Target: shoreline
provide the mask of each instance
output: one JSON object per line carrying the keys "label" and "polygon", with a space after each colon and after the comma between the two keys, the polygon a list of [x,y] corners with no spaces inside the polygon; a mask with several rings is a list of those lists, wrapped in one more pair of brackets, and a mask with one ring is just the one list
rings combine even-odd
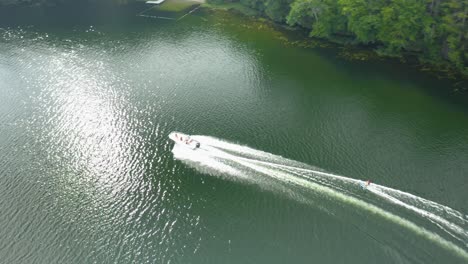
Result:
{"label": "shoreline", "polygon": [[[303,38],[297,45],[306,48],[332,46],[343,50],[340,54],[336,54],[346,60],[357,61],[375,61],[379,60],[398,61],[402,64],[417,68],[420,73],[427,73],[441,80],[447,80],[454,83],[450,88],[451,92],[463,94],[468,96],[468,75],[465,75],[449,65],[439,65],[429,62],[425,62],[409,52],[401,54],[401,56],[392,56],[384,54],[380,54],[370,45],[367,46],[363,45],[340,42],[329,39],[318,38],[309,36],[306,30],[300,27],[292,27],[285,24],[276,22],[262,15],[257,11],[238,2],[230,3],[205,3],[200,5],[202,9],[213,10],[218,10],[233,13],[254,19],[260,22],[268,23],[274,26],[290,32],[295,32]],[[320,43],[318,46],[316,43]]]}

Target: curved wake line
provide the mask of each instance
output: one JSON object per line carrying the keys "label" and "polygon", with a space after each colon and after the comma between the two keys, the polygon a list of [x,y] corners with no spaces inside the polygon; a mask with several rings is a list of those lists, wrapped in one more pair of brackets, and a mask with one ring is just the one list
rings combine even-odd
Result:
{"label": "curved wake line", "polygon": [[379,185],[377,185],[381,190],[401,195],[406,196],[422,203],[434,207],[432,208],[436,208],[439,210],[444,211],[448,213],[452,216],[457,218],[462,221],[466,222],[467,221],[466,216],[464,218],[464,215],[458,211],[447,206],[443,205],[437,203],[417,196],[406,192]]}
{"label": "curved wake line", "polygon": [[468,253],[453,243],[436,234],[416,225],[412,222],[401,217],[386,211],[380,208],[353,197],[344,195],[344,194],[337,192],[330,188],[298,178],[292,177],[289,175],[281,173],[257,166],[250,164],[249,166],[248,162],[240,162],[251,168],[277,178],[279,180],[284,180],[284,178],[288,178],[287,182],[292,182],[300,186],[305,187],[327,194],[332,197],[343,202],[356,206],[378,215],[390,221],[406,228],[421,236],[438,244],[444,248],[453,252],[468,261]]}
{"label": "curved wake line", "polygon": [[[384,198],[393,203],[403,207],[429,219],[429,220],[443,229],[454,238],[462,242],[466,242],[468,239],[468,231],[466,231],[461,227],[439,216],[427,211],[408,204],[378,189],[385,189],[387,190],[398,191],[393,189],[376,184],[373,184],[365,188],[369,191],[380,197]],[[329,173],[321,172],[322,171],[309,170],[308,172],[315,174],[332,177],[349,182],[361,185],[362,181],[348,178]],[[306,170],[283,165],[275,164],[267,162],[251,160],[250,161],[244,158],[238,157],[234,157],[245,160],[249,162],[258,163],[273,167],[280,168],[302,171],[306,171]],[[447,211],[451,211],[453,217],[456,217],[463,221],[464,220],[459,212],[455,210],[445,206],[437,204],[434,202],[423,199],[413,195],[410,195],[415,198],[420,198],[417,200],[430,202],[430,203],[439,207],[443,207]],[[465,238],[461,238],[449,230],[454,230],[456,234],[460,234]],[[289,171],[293,174],[295,172]]]}
{"label": "curved wake line", "polygon": [[[468,254],[463,248],[437,234],[415,224],[408,220],[367,202],[352,196],[349,192],[335,185],[329,180],[338,180],[343,183],[351,184],[355,187],[360,187],[363,181],[349,178],[331,173],[325,172],[303,163],[287,159],[276,155],[206,136],[191,136],[202,143],[202,149],[195,151],[189,151],[184,155],[173,153],[176,158],[193,161],[202,166],[211,167],[217,171],[255,181],[253,176],[249,178],[246,171],[235,167],[232,163],[238,164],[243,167],[273,178],[282,182],[291,184],[323,193],[345,203],[356,206],[406,228],[467,260]],[[468,223],[461,213],[451,208],[405,192],[372,183],[367,189],[371,193],[392,203],[414,212],[430,221],[450,236],[468,246],[468,232],[458,225],[453,223],[441,216],[408,203],[416,203],[421,207],[428,207],[440,214],[444,213],[453,218],[463,226]],[[205,160],[199,158],[205,155]]]}
{"label": "curved wake line", "polygon": [[[241,154],[249,154],[257,157],[268,158],[274,161],[279,161],[283,163],[287,162],[296,165],[296,166],[278,164],[267,161],[251,160],[257,162],[262,162],[267,165],[280,167],[293,170],[327,176],[347,182],[351,183],[362,184],[361,180],[354,179],[327,172],[321,171],[309,165],[299,162],[287,159],[280,156],[258,150],[253,149],[249,147],[235,144],[207,136],[193,136],[203,141],[203,143],[218,149],[235,151]],[[443,211],[460,220],[468,223],[464,215],[456,210],[451,208],[406,192],[394,189],[373,183],[372,186],[377,187],[383,191],[381,192],[389,192],[410,198],[426,205],[426,206],[430,206],[439,211]]]}

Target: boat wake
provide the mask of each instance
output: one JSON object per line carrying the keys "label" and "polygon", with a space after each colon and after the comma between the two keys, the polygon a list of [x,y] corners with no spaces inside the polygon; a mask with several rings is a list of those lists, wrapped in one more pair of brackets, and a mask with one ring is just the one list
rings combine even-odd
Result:
{"label": "boat wake", "polygon": [[406,192],[375,184],[365,185],[363,181],[334,174],[306,164],[291,160],[272,154],[207,136],[191,136],[201,143],[201,148],[195,151],[176,144],[173,150],[174,157],[202,172],[214,175],[257,185],[264,188],[279,190],[288,195],[303,202],[314,202],[304,196],[304,193],[299,190],[322,197],[331,198],[341,204],[362,209],[362,210],[379,216],[390,222],[397,224],[438,245],[468,261],[468,217],[460,212],[451,208]]}

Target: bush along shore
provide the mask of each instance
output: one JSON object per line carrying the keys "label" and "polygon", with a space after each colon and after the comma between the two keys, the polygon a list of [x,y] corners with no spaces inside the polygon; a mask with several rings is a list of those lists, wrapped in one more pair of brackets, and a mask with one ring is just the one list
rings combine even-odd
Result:
{"label": "bush along shore", "polygon": [[253,11],[245,12],[245,7],[251,9],[258,15],[268,18],[277,23],[302,28],[308,32],[309,36],[343,44],[357,45],[372,48],[379,56],[405,58],[416,57],[425,70],[431,70],[440,72],[447,77],[468,80],[468,0],[396,0],[390,1],[376,0],[241,0],[237,1],[223,0],[209,0],[207,5],[232,8],[252,16]]}

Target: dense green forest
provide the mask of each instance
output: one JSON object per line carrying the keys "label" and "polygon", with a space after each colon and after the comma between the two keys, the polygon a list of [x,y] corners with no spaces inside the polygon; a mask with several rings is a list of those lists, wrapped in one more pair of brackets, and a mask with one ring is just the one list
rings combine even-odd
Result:
{"label": "dense green forest", "polygon": [[[240,3],[258,11],[263,15],[277,22],[304,28],[309,31],[311,36],[328,39],[334,41],[368,45],[376,48],[379,53],[392,56],[401,56],[405,54],[414,54],[422,61],[441,66],[451,66],[468,77],[468,20],[468,0],[240,0]],[[223,0],[209,0],[214,2]]]}

